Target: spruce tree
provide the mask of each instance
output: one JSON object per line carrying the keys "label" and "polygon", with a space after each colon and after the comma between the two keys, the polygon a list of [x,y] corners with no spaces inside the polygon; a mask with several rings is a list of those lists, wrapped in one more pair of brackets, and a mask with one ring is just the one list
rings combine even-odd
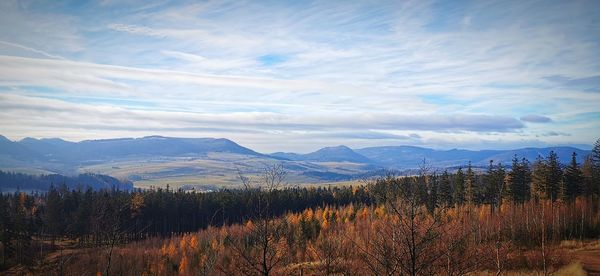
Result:
{"label": "spruce tree", "polygon": [[548,185],[549,173],[548,166],[545,160],[539,155],[533,165],[532,176],[532,186],[531,193],[533,198],[538,199],[545,199],[549,197],[548,190]]}
{"label": "spruce tree", "polygon": [[515,155],[512,160],[511,171],[507,174],[505,184],[505,190],[504,188],[505,197],[511,201],[516,202],[518,201],[519,185],[520,181],[519,179],[521,174],[520,171],[520,166],[518,162],[517,156]]}
{"label": "spruce tree", "polygon": [[473,173],[471,162],[469,162],[465,179],[465,199],[468,204],[475,204],[477,200],[477,188],[474,171]]}
{"label": "spruce tree", "polygon": [[529,163],[526,158],[522,158],[520,163],[518,159],[516,155],[515,155],[512,161],[512,167],[511,171],[506,179],[506,191],[505,195],[514,202],[523,202],[529,199],[530,194],[531,176],[531,172],[529,168]]}
{"label": "spruce tree", "polygon": [[450,177],[447,171],[444,171],[444,172],[441,177],[438,196],[440,202],[444,207],[448,207],[452,205],[453,203],[452,192],[452,188],[451,184]]}
{"label": "spruce tree", "polygon": [[600,168],[600,137],[595,143],[593,148],[592,150],[591,157],[594,164],[596,168]]}
{"label": "spruce tree", "polygon": [[600,137],[595,143],[595,144],[590,157],[591,161],[592,178],[592,182],[593,190],[595,191],[596,195],[600,195]]}
{"label": "spruce tree", "polygon": [[547,185],[546,189],[547,197],[554,201],[558,198],[559,191],[559,187],[562,181],[563,175],[559,160],[557,154],[553,151],[551,151],[548,156],[546,160],[548,176],[546,185]]}
{"label": "spruce tree", "polygon": [[571,200],[577,197],[581,193],[582,177],[582,173],[577,162],[576,158],[577,154],[573,151],[571,163],[565,169],[564,176],[561,189],[561,198],[564,200]]}
{"label": "spruce tree", "polygon": [[460,205],[464,204],[465,200],[465,177],[461,167],[459,168],[455,176],[454,195],[453,197],[455,204]]}
{"label": "spruce tree", "polygon": [[[492,181],[490,187],[490,196],[495,204],[499,207],[500,207],[502,199],[504,187],[504,182],[506,174],[506,173],[503,166],[500,162],[493,171],[493,176]],[[490,167],[494,164],[491,162]]]}
{"label": "spruce tree", "polygon": [[529,161],[525,158],[522,158],[520,166],[521,167],[522,177],[520,200],[522,202],[527,201],[530,199],[531,193],[531,189],[532,175]]}

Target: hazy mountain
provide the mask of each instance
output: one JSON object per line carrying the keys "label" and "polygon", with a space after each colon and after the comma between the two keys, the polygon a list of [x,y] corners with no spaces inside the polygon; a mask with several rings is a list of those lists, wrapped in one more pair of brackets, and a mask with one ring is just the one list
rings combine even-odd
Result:
{"label": "hazy mountain", "polygon": [[148,185],[163,185],[174,182],[192,185],[222,185],[238,183],[238,171],[249,174],[261,171],[266,165],[281,163],[289,173],[289,181],[296,183],[347,180],[369,175],[384,173],[387,168],[409,172],[417,168],[424,159],[434,168],[453,168],[466,165],[470,160],[474,166],[486,167],[491,159],[509,166],[514,155],[527,158],[532,162],[540,155],[545,157],[552,150],[557,153],[562,163],[569,163],[572,153],[576,151],[580,164],[589,151],[568,147],[528,148],[509,150],[482,150],[478,151],[454,149],[450,150],[439,150],[410,146],[390,146],[353,149],[346,146],[327,147],[305,154],[279,152],[266,155],[241,146],[227,139],[200,138],[177,138],[154,136],[135,138],[92,140],[77,142],[70,142],[59,139],[38,139],[28,138],[15,142],[0,136],[0,169],[31,173],[58,173],[72,175],[88,172],[110,175]]}
{"label": "hazy mountain", "polygon": [[515,155],[519,158],[526,158],[532,162],[540,155],[546,157],[550,151],[555,151],[562,163],[568,163],[571,159],[572,152],[577,152],[579,162],[582,162],[584,157],[591,152],[571,147],[526,148],[511,150],[483,150],[477,151],[453,149],[451,150],[435,150],[426,148],[407,146],[387,146],[385,147],[372,147],[354,150],[358,153],[372,160],[381,166],[400,169],[417,167],[424,159],[433,166],[438,167],[462,166],[471,161],[473,165],[480,166],[487,166],[492,159],[496,163],[500,162],[506,165],[510,165],[512,160]]}
{"label": "hazy mountain", "polygon": [[161,156],[165,157],[178,156],[197,156],[204,155],[210,152],[217,152],[234,153],[248,155],[261,156],[261,154],[237,144],[227,139],[201,138],[176,138],[156,136],[150,136],[141,138],[108,139],[102,140],[89,140],[78,142],[69,142],[59,139],[42,139],[26,138],[18,142],[9,141],[5,137],[0,138],[0,155],[6,155],[18,160],[53,161],[58,162],[75,163],[125,158],[137,156]]}
{"label": "hazy mountain", "polygon": [[34,151],[27,147],[16,142],[14,142],[1,135],[0,136],[0,156],[7,158],[25,159],[34,158],[39,158],[40,156],[38,152]]}
{"label": "hazy mountain", "polygon": [[302,155],[302,160],[306,161],[321,162],[342,162],[365,163],[370,163],[374,162],[362,155],[357,153],[348,147],[342,145],[334,147],[326,147],[318,150],[314,152]]}

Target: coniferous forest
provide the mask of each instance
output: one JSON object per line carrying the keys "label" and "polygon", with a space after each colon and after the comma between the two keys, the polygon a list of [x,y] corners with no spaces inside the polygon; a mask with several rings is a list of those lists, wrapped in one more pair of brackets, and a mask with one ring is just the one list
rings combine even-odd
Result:
{"label": "coniferous forest", "polygon": [[239,176],[244,189],[197,193],[166,189],[124,191],[116,190],[69,189],[64,185],[53,186],[46,194],[18,192],[0,195],[0,266],[9,273],[48,273],[60,275],[100,274],[105,275],[335,275],[461,275],[469,273],[489,273],[498,275],[506,271],[522,270],[550,274],[571,263],[573,257],[565,248],[565,244],[597,240],[600,236],[600,141],[582,164],[578,164],[575,155],[565,163],[552,153],[532,161],[516,157],[507,165],[491,162],[486,170],[476,170],[469,164],[452,172],[433,170],[425,161],[416,175],[398,175],[391,172],[385,176],[361,181],[355,186],[325,187],[289,187],[285,185],[286,171],[280,166],[268,167],[260,177]]}

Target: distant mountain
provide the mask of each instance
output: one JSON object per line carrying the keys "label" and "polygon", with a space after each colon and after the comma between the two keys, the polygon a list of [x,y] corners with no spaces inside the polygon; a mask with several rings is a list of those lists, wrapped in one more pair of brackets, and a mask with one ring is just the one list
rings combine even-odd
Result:
{"label": "distant mountain", "polygon": [[276,153],[268,154],[272,157],[279,159],[288,160],[299,161],[304,159],[303,155],[302,154],[283,152],[274,152]]}
{"label": "distant mountain", "polygon": [[13,173],[0,171],[0,192],[13,192],[17,190],[28,191],[47,191],[53,185],[58,188],[64,184],[69,189],[76,189],[80,188],[84,189],[91,188],[95,190],[101,190],[103,189],[132,190],[134,185],[128,181],[122,181],[106,175],[94,174],[89,173],[83,174],[73,177],[65,176],[57,174],[43,175],[31,175],[20,173]]}
{"label": "distant mountain", "polygon": [[342,162],[367,163],[373,162],[366,157],[357,153],[348,147],[341,145],[342,146],[330,147],[326,147],[318,150],[314,152],[303,155],[303,160],[307,161],[322,162]]}
{"label": "distant mountain", "polygon": [[438,167],[444,167],[463,166],[470,161],[476,166],[487,166],[492,159],[495,163],[501,162],[505,165],[510,165],[512,160],[515,155],[519,158],[526,158],[532,162],[539,156],[546,157],[550,151],[556,152],[559,158],[562,163],[568,163],[571,159],[572,152],[577,152],[579,162],[582,162],[584,157],[591,152],[571,147],[526,148],[511,150],[485,150],[477,151],[453,149],[451,150],[435,150],[427,148],[408,146],[387,146],[385,147],[372,147],[354,150],[358,153],[372,160],[381,166],[391,168],[402,169],[417,168],[424,160],[433,166]]}
{"label": "distant mountain", "polygon": [[334,147],[328,147],[322,148],[314,152],[306,154],[287,153],[279,152],[271,154],[271,156],[288,159],[289,160],[301,161],[320,162],[343,162],[364,163],[369,164],[374,162],[366,157],[358,153],[346,146],[341,145]]}
{"label": "distant mountain", "polygon": [[191,185],[215,185],[219,183],[236,183],[236,175],[240,171],[250,174],[254,174],[270,164],[282,164],[289,173],[290,181],[297,183],[349,180],[371,175],[384,175],[389,170],[395,170],[405,173],[412,173],[425,159],[432,167],[454,169],[471,161],[474,166],[484,168],[488,165],[490,160],[510,166],[513,156],[528,158],[532,162],[540,155],[546,157],[551,150],[555,151],[563,164],[569,163],[572,153],[576,152],[580,163],[591,152],[572,147],[526,148],[511,150],[481,150],[477,151],[457,149],[441,150],[411,146],[388,146],[353,149],[346,146],[327,147],[305,154],[278,152],[268,155],[259,153],[227,139],[201,138],[178,138],[155,136],[136,138],[93,140],[71,142],[58,139],[40,139],[28,138],[18,141],[11,141],[0,135],[0,169],[16,172],[39,173],[57,173],[69,175],[75,175],[82,172],[90,172],[117,176],[133,181],[160,185],[171,181]]}
{"label": "distant mountain", "polygon": [[108,139],[102,140],[89,140],[78,142],[69,142],[59,139],[42,139],[26,138],[18,142],[12,142],[4,137],[0,138],[0,155],[4,155],[20,161],[48,161],[68,163],[76,163],[146,156],[162,156],[166,157],[195,156],[205,155],[210,152],[216,152],[233,153],[258,156],[262,156],[262,154],[241,146],[227,139],[201,138],[176,138],[156,136],[150,136],[141,138]]}

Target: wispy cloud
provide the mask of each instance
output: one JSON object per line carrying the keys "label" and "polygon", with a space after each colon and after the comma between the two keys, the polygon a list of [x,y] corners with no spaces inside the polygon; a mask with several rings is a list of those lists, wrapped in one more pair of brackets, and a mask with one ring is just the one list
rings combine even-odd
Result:
{"label": "wispy cloud", "polygon": [[[590,143],[600,135],[600,118],[596,114],[600,99],[598,88],[600,41],[597,32],[598,2],[559,2],[490,1],[454,3],[450,6],[430,1],[386,1],[375,4],[361,1],[273,2],[216,1],[189,3],[119,1],[87,2],[77,6],[60,3],[34,3],[4,0],[0,6],[0,92],[4,107],[0,123],[6,136],[40,135],[39,129],[51,136],[52,130],[81,138],[87,135],[160,134],[231,136],[230,130],[244,131],[238,138],[260,146],[282,150],[302,143],[287,143],[301,139],[308,144],[330,141],[334,144],[372,145],[377,142],[468,146],[501,144],[504,139],[510,144],[545,143],[549,144]],[[69,126],[45,124],[50,113],[69,122]],[[14,108],[18,100],[9,97],[26,97],[31,106]],[[25,117],[14,125],[15,113]],[[421,139],[409,139],[411,134],[419,135]],[[61,114],[78,114],[67,119]],[[64,107],[49,111],[52,106]]]}

